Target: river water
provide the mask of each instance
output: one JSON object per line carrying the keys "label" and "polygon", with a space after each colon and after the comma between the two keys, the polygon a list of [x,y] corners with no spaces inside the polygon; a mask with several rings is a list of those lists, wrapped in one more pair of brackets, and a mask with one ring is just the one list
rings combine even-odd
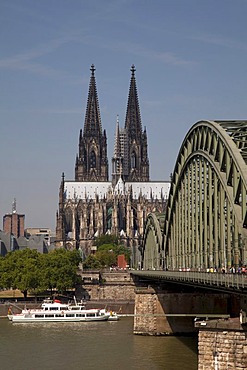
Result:
{"label": "river water", "polygon": [[117,322],[66,323],[54,323],[14,324],[7,319],[0,319],[0,370],[6,370],[130,370],[197,370],[197,338],[140,336],[133,334],[133,318],[123,317]]}

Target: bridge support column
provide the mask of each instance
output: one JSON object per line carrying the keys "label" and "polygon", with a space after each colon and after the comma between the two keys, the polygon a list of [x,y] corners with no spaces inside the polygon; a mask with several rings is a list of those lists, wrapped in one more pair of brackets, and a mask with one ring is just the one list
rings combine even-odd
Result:
{"label": "bridge support column", "polygon": [[218,314],[220,315],[227,314],[227,310],[229,305],[229,296],[225,294],[208,294],[196,292],[175,292],[164,289],[155,289],[150,286],[146,287],[136,287],[135,294],[135,305],[134,328],[133,330],[134,334],[151,335],[176,335],[196,332],[194,325],[194,319],[199,315],[207,317],[211,314]]}
{"label": "bridge support column", "polygon": [[241,325],[239,318],[222,320],[212,320],[196,322],[195,326],[199,329],[198,344],[198,370],[202,370],[206,369],[210,370],[221,369],[247,369],[247,324]]}
{"label": "bridge support column", "polygon": [[159,302],[158,296],[154,289],[150,287],[146,288],[142,287],[137,289],[135,297],[135,305],[134,328],[134,334],[151,335],[168,335],[172,333],[172,330],[168,322],[163,309]]}

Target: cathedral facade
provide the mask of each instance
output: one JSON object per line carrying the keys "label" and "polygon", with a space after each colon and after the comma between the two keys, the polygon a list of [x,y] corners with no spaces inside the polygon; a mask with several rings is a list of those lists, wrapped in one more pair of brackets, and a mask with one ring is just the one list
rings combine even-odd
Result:
{"label": "cathedral facade", "polygon": [[107,139],[106,131],[102,129],[98,96],[96,84],[94,64],[92,65],[84,127],[79,134],[79,148],[75,163],[75,179],[66,181],[63,173],[59,193],[59,207],[56,220],[56,245],[68,248],[81,248],[86,256],[90,254],[94,248],[94,239],[103,234],[113,234],[119,236],[122,242],[131,249],[134,256],[142,242],[142,236],[147,216],[150,212],[164,212],[170,186],[169,181],[149,181],[149,165],[147,135],[146,129],[142,129],[141,117],[135,75],[135,67],[131,66],[131,76],[126,115],[124,128],[120,128],[118,118],[117,120],[113,155],[112,160],[112,172],[111,181],[109,181],[108,174]]}

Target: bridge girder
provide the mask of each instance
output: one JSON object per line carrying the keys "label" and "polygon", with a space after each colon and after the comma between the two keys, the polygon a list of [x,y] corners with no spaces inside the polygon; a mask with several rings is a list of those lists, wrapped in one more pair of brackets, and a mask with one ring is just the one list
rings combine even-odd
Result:
{"label": "bridge girder", "polygon": [[[198,121],[188,132],[181,146],[176,162],[171,182],[171,186],[165,215],[163,239],[159,253],[165,261],[160,264],[159,268],[163,268],[163,265],[171,269],[185,268],[200,269],[229,267],[247,264],[247,209],[246,205],[247,197],[247,121]],[[151,257],[150,251],[146,254],[148,250],[144,244],[144,261]]]}
{"label": "bridge girder", "polygon": [[143,257],[142,266],[144,270],[157,270],[163,267],[164,259],[162,244],[163,238],[162,233],[164,221],[164,215],[160,214],[158,215],[154,213],[150,213],[147,218],[145,225],[144,233],[143,238],[143,244],[145,247],[143,251]]}

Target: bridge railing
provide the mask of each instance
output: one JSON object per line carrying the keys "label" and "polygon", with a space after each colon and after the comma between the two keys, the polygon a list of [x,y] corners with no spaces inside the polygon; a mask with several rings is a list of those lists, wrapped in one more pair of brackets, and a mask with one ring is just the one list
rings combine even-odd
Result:
{"label": "bridge railing", "polygon": [[209,285],[224,286],[230,288],[235,288],[239,289],[243,288],[247,288],[247,275],[243,274],[218,273],[202,272],[180,272],[182,271],[175,272],[171,272],[167,271],[165,274],[177,279],[185,281],[191,281],[197,283]]}
{"label": "bridge railing", "polygon": [[161,279],[187,282],[191,284],[198,285],[208,285],[218,287],[225,287],[229,289],[234,289],[238,290],[247,289],[247,274],[218,273],[189,271],[159,271],[155,270],[153,271],[147,270],[145,271],[132,271],[133,274],[136,275],[144,276],[155,279]]}

